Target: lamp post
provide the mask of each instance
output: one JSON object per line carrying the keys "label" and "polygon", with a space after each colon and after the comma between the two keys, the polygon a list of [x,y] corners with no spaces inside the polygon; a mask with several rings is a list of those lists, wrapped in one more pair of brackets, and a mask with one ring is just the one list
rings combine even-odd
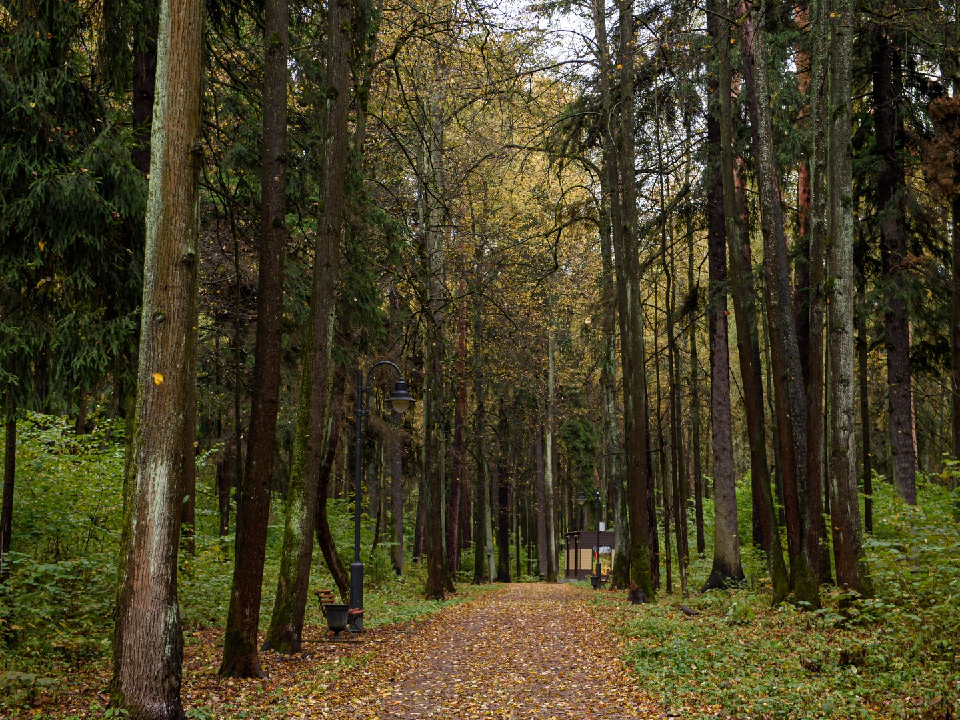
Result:
{"label": "lamp post", "polygon": [[[595,490],[590,500],[594,508],[597,528],[596,533],[596,544],[594,548],[595,565],[592,583],[595,589],[599,589],[602,570],[600,559],[600,540],[599,536],[600,530],[600,508],[601,506],[599,490]],[[577,502],[580,507],[584,506],[588,498],[582,490],[577,497]]]}
{"label": "lamp post", "polygon": [[[388,365],[397,371],[398,379],[388,400],[398,413],[404,413],[414,401],[402,376],[402,372],[396,364],[388,360],[382,360],[373,364],[367,372],[365,382],[362,370],[357,368],[357,390],[355,456],[354,559],[350,567],[350,611],[363,611],[363,564],[360,558],[360,521],[363,433],[363,427],[369,416],[370,376],[377,367]],[[353,612],[350,623],[358,631],[362,631],[362,612]]]}

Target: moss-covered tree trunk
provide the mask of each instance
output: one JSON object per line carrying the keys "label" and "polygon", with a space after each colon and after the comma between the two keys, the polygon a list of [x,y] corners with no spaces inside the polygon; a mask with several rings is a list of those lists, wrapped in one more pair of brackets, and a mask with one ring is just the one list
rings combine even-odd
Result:
{"label": "moss-covered tree trunk", "polygon": [[0,507],[0,581],[4,578],[6,572],[5,559],[11,548],[13,511],[13,499],[15,484],[16,464],[17,430],[16,409],[14,403],[9,402],[5,412],[4,427],[4,465],[2,499]]}
{"label": "moss-covered tree trunk", "polygon": [[161,2],[155,108],[153,118],[151,168],[146,223],[146,245],[141,334],[132,453],[128,466],[122,554],[115,625],[112,704],[139,720],[178,720],[184,716],[180,695],[183,640],[177,598],[177,558],[182,500],[186,407],[195,379],[187,370],[193,365],[189,354],[195,345],[198,280],[198,229],[203,18],[201,3],[194,1],[175,3]]}
{"label": "moss-covered tree trunk", "polygon": [[[829,122],[829,165],[828,176],[830,245],[827,259],[829,323],[831,340],[829,357],[832,393],[830,405],[831,453],[830,464],[831,520],[837,584],[841,587],[867,595],[873,593],[862,541],[856,467],[854,355],[854,234],[851,127],[852,109],[852,65],[854,22],[854,0],[834,0],[830,5],[830,85],[827,117]],[[818,0],[818,26],[823,29],[823,0]]]}
{"label": "moss-covered tree trunk", "polygon": [[[601,274],[601,290],[603,302],[602,317],[603,342],[601,364],[601,379],[602,453],[608,503],[612,510],[614,537],[614,558],[610,581],[613,588],[626,588],[629,584],[629,537],[627,523],[626,494],[624,490],[617,415],[617,402],[616,289],[613,264],[611,197],[608,174],[604,172],[601,176],[600,238],[602,267]],[[609,98],[603,98],[605,108]],[[605,109],[603,117],[609,117]]]}
{"label": "moss-covered tree trunk", "polygon": [[285,511],[283,542],[277,592],[270,624],[264,646],[279,652],[294,653],[300,650],[314,538],[319,475],[330,415],[333,371],[332,350],[335,320],[335,296],[339,272],[345,198],[350,92],[349,54],[350,50],[352,5],[348,0],[334,0],[328,7],[328,29],[327,80],[330,89],[327,95],[323,196],[314,263],[310,315],[299,396],[293,461]]}
{"label": "moss-covered tree trunk", "polygon": [[[349,574],[337,551],[332,533],[329,525],[326,500],[329,496],[330,484],[333,473],[333,468],[340,442],[341,434],[335,430],[341,423],[340,411],[334,410],[329,422],[330,430],[327,435],[324,445],[324,456],[319,473],[316,508],[316,522],[315,531],[318,546],[343,602],[348,602],[349,586]],[[339,383],[342,387],[346,383]]]}
{"label": "moss-covered tree trunk", "polygon": [[808,458],[808,400],[804,380],[795,318],[778,177],[773,143],[769,88],[767,79],[765,30],[766,4],[761,4],[752,38],[750,58],[745,60],[744,78],[747,92],[764,243],[764,274],[773,381],[779,438],[780,466],[787,503],[788,536],[794,539],[791,549],[794,588],[799,599],[819,607],[819,506],[821,493],[818,481],[809,485],[810,473]]}

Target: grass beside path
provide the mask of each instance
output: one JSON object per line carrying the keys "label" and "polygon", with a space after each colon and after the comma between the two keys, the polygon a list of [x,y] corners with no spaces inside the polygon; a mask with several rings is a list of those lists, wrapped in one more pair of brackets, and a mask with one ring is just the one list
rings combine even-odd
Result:
{"label": "grass beside path", "polygon": [[[213,627],[186,632],[183,674],[182,697],[188,718],[195,720],[246,718],[311,718],[322,716],[323,708],[343,700],[335,692],[352,695],[349,681],[336,691],[331,688],[339,677],[351,674],[377,656],[380,647],[396,641],[431,616],[488,594],[490,586],[460,585],[457,596],[442,602],[426,601],[404,595],[368,592],[366,606],[372,619],[358,644],[325,642],[326,630],[322,625],[308,623],[304,629],[303,653],[288,657],[271,651],[261,653],[261,664],[270,677],[264,680],[224,680],[216,676],[222,655],[222,629]],[[34,689],[33,698],[24,698],[15,706],[0,707],[0,717],[68,719],[112,717],[106,709],[111,668],[106,660],[79,665],[74,672],[60,674],[53,685]]]}
{"label": "grass beside path", "polygon": [[[960,525],[954,519],[953,495],[933,478],[920,477],[918,506],[905,506],[882,479],[875,483],[874,533],[865,537],[870,569],[877,591],[873,598],[845,598],[835,587],[822,586],[823,609],[807,612],[788,604],[772,607],[764,563],[752,547],[743,547],[747,583],[741,589],[696,593],[710,570],[710,552],[692,563],[689,599],[661,592],[655,605],[626,606],[624,593],[596,592],[595,608],[609,629],[625,639],[624,659],[643,687],[660,698],[665,711],[687,718],[921,718],[925,720],[951,720],[960,717]],[[741,513],[741,537],[749,537],[748,513]],[[686,616],[677,606],[682,603],[700,613]]]}

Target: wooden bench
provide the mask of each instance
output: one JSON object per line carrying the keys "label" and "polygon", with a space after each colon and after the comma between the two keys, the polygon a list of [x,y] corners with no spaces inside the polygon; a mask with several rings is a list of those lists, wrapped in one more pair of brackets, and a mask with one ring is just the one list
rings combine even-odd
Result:
{"label": "wooden bench", "polygon": [[324,589],[319,589],[315,591],[317,597],[322,615],[326,618],[327,612],[327,606],[335,604],[334,594],[332,590]]}
{"label": "wooden bench", "polygon": [[[333,591],[328,589],[319,589],[315,591],[317,597],[322,615],[326,618],[328,617],[328,606],[337,605],[335,596]],[[347,609],[348,627],[356,625],[357,620],[362,620],[364,613],[364,609],[351,608]],[[329,618],[328,620],[328,628],[329,626]]]}

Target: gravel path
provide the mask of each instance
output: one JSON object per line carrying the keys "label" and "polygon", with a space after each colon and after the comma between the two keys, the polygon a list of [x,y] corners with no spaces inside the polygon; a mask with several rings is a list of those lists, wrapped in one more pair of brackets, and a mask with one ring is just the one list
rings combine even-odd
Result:
{"label": "gravel path", "polygon": [[594,617],[588,605],[590,591],[562,584],[511,584],[478,600],[443,611],[427,621],[364,652],[361,663],[339,677],[328,696],[351,699],[336,707],[324,709],[324,718],[532,718],[598,719],[662,717],[662,711],[640,693],[636,678],[630,676],[618,658],[620,643]]}

